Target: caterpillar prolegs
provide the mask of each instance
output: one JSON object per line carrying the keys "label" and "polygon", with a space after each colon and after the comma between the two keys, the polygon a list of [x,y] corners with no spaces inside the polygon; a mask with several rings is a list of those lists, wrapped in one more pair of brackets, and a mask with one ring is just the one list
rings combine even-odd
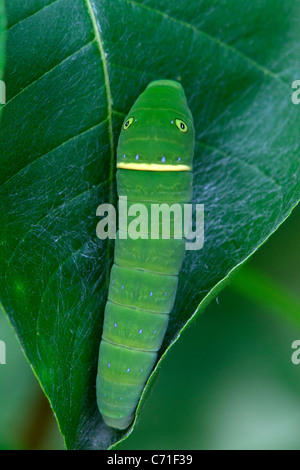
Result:
{"label": "caterpillar prolegs", "polygon": [[[103,333],[99,351],[97,383],[97,401],[99,409],[106,424],[116,429],[126,429],[132,422],[136,407],[146,382],[153,369],[168,326],[169,316],[173,309],[178,283],[178,275],[181,269],[185,252],[185,237],[177,238],[172,234],[169,239],[161,236],[160,225],[154,237],[150,237],[150,228],[141,232],[140,238],[134,239],[126,237],[127,221],[119,229],[115,243],[114,263],[111,271],[108,298],[105,310]],[[137,99],[124,121],[119,139],[117,153],[117,187],[119,203],[126,198],[128,205],[142,203],[148,207],[152,204],[179,204],[188,203],[192,196],[192,164],[194,152],[195,136],[192,116],[181,84],[171,80],[158,80],[150,83],[144,92]]]}

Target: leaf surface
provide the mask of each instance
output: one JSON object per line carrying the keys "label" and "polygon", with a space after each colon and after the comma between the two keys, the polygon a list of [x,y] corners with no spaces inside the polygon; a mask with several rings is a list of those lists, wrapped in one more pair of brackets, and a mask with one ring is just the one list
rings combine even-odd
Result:
{"label": "leaf surface", "polygon": [[[1,300],[19,338],[25,353],[50,401],[68,448],[106,449],[127,435],[105,427],[97,408],[95,385],[99,345],[113,249],[112,243],[100,241],[96,235],[96,209],[100,203],[116,203],[115,172],[115,153],[122,119],[151,79],[167,78],[181,81],[194,117],[196,132],[193,202],[205,205],[205,242],[203,250],[187,252],[180,280],[177,298],[169,329],[160,353],[161,358],[183,329],[220,289],[232,271],[244,262],[284,221],[300,198],[299,140],[299,111],[291,100],[291,84],[299,70],[300,45],[299,2],[289,1],[254,0],[248,5],[239,0],[189,2],[185,0],[152,0],[140,2],[129,0],[6,0],[8,23],[6,81],[8,102],[3,111],[0,134],[0,205],[1,219],[0,260]],[[152,386],[157,370],[147,385],[142,401]]]}

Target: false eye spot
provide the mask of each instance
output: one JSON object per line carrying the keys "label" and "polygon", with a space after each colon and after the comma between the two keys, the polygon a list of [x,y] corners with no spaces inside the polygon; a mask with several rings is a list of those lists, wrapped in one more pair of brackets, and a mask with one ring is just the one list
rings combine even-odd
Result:
{"label": "false eye spot", "polygon": [[175,119],[175,123],[180,132],[185,133],[188,131],[188,128],[184,121],[183,121],[180,119]]}
{"label": "false eye spot", "polygon": [[134,117],[129,117],[131,118],[127,119],[123,126],[123,129],[126,130],[131,126],[134,120]]}

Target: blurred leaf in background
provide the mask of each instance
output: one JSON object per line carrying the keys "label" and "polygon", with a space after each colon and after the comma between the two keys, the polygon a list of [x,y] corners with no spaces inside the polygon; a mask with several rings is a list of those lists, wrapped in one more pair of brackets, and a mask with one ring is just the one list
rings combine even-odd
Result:
{"label": "blurred leaf in background", "polygon": [[[126,433],[116,433],[104,425],[97,409],[95,397],[95,380],[109,270],[112,259],[112,247],[96,238],[96,208],[100,203],[117,201],[114,180],[116,143],[122,120],[133,102],[149,81],[158,78],[177,79],[183,84],[195,121],[197,137],[194,174],[194,201],[205,205],[205,248],[200,252],[188,252],[180,278],[180,286],[168,333],[160,353],[162,357],[194,314],[202,312],[219,290],[230,273],[256,251],[290,214],[300,197],[299,139],[300,111],[291,103],[291,83],[299,72],[300,42],[300,5],[291,0],[274,2],[257,0],[246,6],[242,0],[192,3],[184,0],[175,3],[168,0],[119,0],[112,2],[105,0],[6,0],[8,24],[6,80],[8,101],[3,111],[0,134],[0,206],[1,222],[0,265],[1,299],[29,361],[53,409],[68,448],[105,448],[125,437]],[[147,385],[147,392],[152,388],[152,378]],[[216,332],[220,326],[214,321]]]}

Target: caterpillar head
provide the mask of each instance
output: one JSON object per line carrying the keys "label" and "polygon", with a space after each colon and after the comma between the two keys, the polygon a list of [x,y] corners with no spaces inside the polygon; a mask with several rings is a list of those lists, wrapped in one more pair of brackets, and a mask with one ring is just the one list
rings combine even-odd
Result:
{"label": "caterpillar head", "polygon": [[195,141],[195,134],[192,115],[188,107],[184,91],[180,83],[170,80],[158,80],[150,83],[146,89],[139,97],[124,120],[119,139],[117,154],[117,167],[127,169],[161,171],[191,171]]}

